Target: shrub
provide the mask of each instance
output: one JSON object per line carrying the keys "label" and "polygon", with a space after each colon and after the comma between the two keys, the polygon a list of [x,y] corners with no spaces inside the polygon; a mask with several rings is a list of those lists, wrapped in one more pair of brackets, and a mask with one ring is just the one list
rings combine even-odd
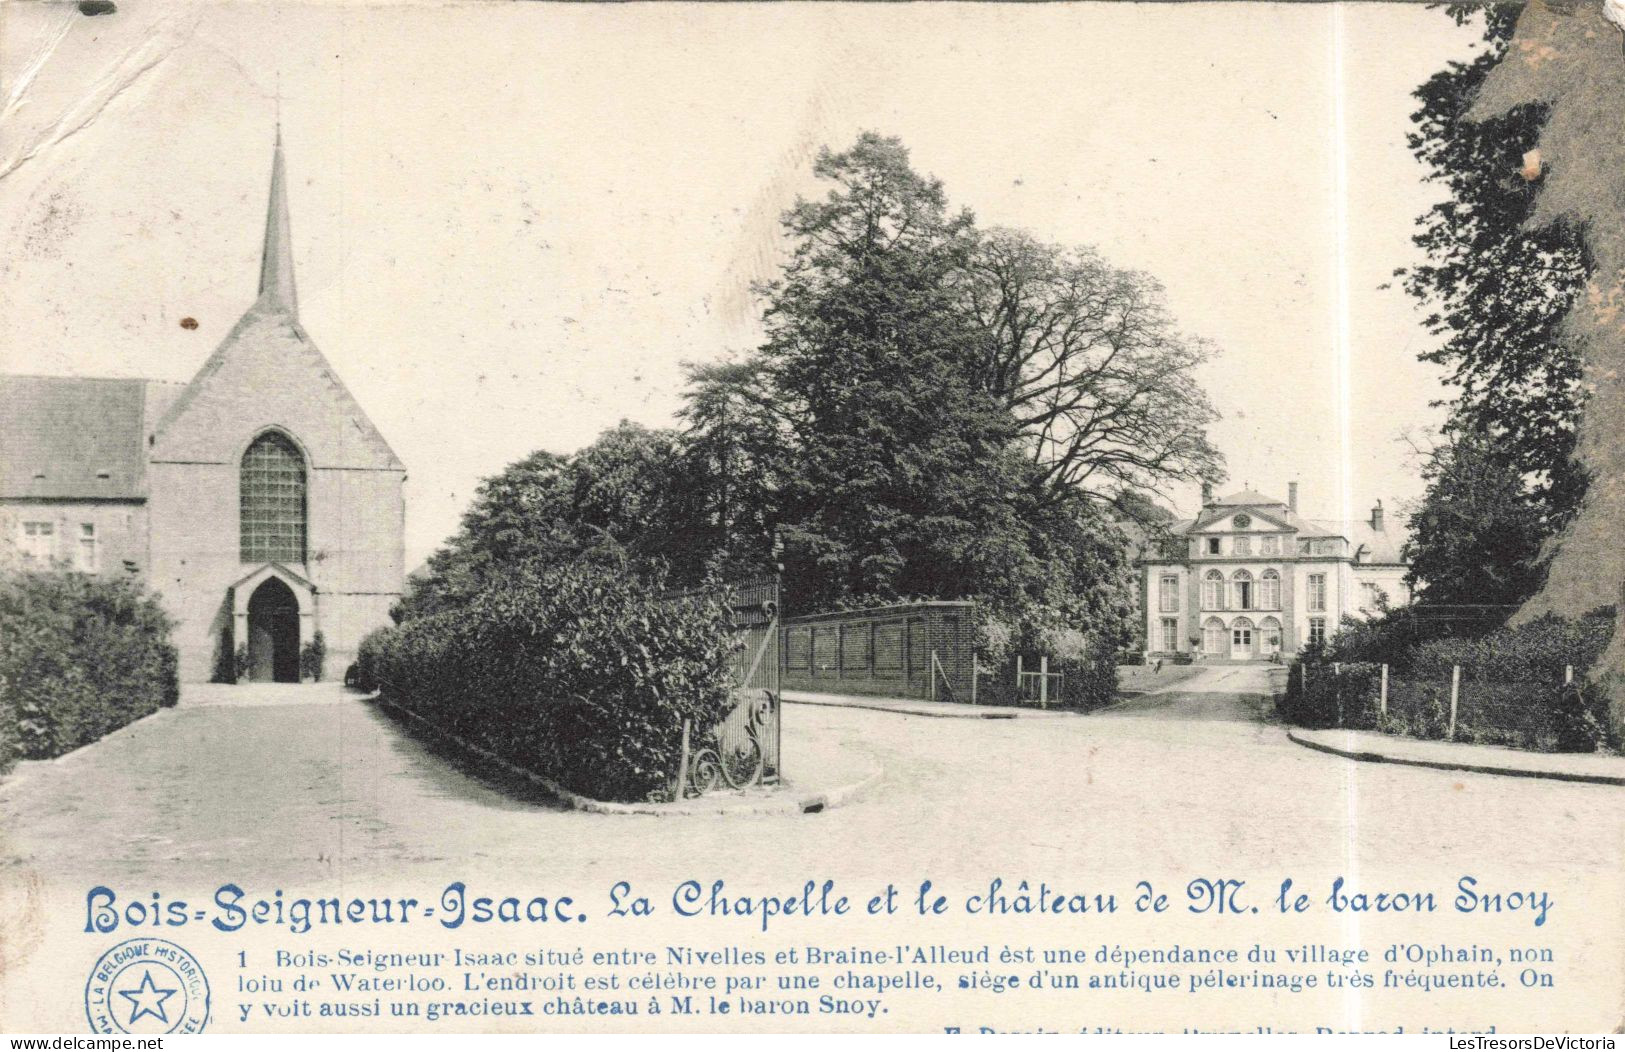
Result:
{"label": "shrub", "polygon": [[[1329,646],[1295,663],[1279,710],[1283,719],[1304,726],[1374,729],[1428,739],[1443,739],[1451,735],[1450,706],[1452,669],[1462,668],[1453,740],[1544,751],[1591,751],[1612,741],[1605,689],[1585,676],[1608,645],[1613,632],[1613,610],[1603,609],[1579,619],[1544,618],[1475,638],[1440,638],[1415,645],[1392,664],[1386,714],[1379,705],[1380,664],[1360,662],[1333,663],[1329,658],[1357,653],[1387,653],[1391,637],[1389,618],[1340,633]],[[1564,683],[1568,667],[1574,668],[1574,683]],[[1309,686],[1304,688],[1302,667],[1308,667]]]}
{"label": "shrub", "polygon": [[0,746],[5,766],[17,758],[48,758],[64,754],[178,700],[177,654],[169,640],[171,623],[150,591],[130,579],[105,580],[73,573],[24,572],[0,574]]}
{"label": "shrub", "polygon": [[[1113,659],[1076,658],[1050,661],[1048,668],[1051,673],[1060,673],[1061,679],[1058,687],[1052,683],[1049,705],[1088,712],[1109,705],[1117,700],[1117,667]],[[1013,658],[991,671],[985,670],[978,684],[977,703],[989,705],[1036,705],[1035,699],[1022,697],[1016,681],[1016,664]],[[1024,657],[1024,670],[1030,672],[1039,669],[1038,658]]]}
{"label": "shrub", "polygon": [[321,631],[317,630],[310,641],[301,648],[299,661],[301,678],[319,682],[323,676],[326,652],[325,640]]}
{"label": "shrub", "polygon": [[622,801],[658,798],[668,794],[677,773],[684,720],[701,736],[717,725],[733,708],[730,658],[737,648],[724,596],[702,593],[665,601],[636,579],[584,563],[544,568],[525,566],[480,590],[460,606],[372,633],[362,642],[356,679],[375,682],[384,695],[446,730],[590,797]]}
{"label": "shrub", "polygon": [[1278,714],[1287,722],[1309,728],[1349,727],[1375,730],[1378,722],[1381,668],[1377,663],[1357,662],[1331,664],[1295,662],[1289,672],[1285,693],[1278,702]]}
{"label": "shrub", "polygon": [[1580,676],[1593,665],[1607,647],[1613,633],[1614,615],[1610,607],[1571,620],[1548,616],[1514,627],[1501,629],[1476,639],[1451,638],[1432,641],[1414,647],[1409,656],[1410,674],[1423,679],[1449,679],[1453,665],[1461,665],[1463,678],[1487,681],[1561,684],[1567,666],[1572,666]]}
{"label": "shrub", "polygon": [[356,660],[352,667],[354,673],[347,674],[347,684],[369,693],[379,689],[378,671],[384,650],[393,628],[386,627],[373,630],[363,637],[358,645]]}

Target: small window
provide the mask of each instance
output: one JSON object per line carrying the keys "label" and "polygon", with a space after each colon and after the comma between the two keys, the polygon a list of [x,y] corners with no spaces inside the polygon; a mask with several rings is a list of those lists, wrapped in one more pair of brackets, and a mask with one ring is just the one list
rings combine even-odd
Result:
{"label": "small window", "polygon": [[99,557],[95,523],[81,523],[76,556],[76,568],[83,572],[94,573],[99,570]]}
{"label": "small window", "polygon": [[1221,552],[1221,539],[1217,537],[1211,537],[1207,539],[1207,554],[1212,555],[1219,555]]}
{"label": "small window", "polygon": [[1251,538],[1244,536],[1237,536],[1233,538],[1232,546],[1233,554],[1239,556],[1247,556],[1251,555]]}
{"label": "small window", "polygon": [[1326,636],[1326,619],[1317,617],[1308,619],[1308,640],[1310,644],[1315,645],[1325,644]]}
{"label": "small window", "polygon": [[1270,556],[1276,555],[1280,554],[1280,537],[1277,535],[1267,535],[1260,538],[1260,554]]}
{"label": "small window", "polygon": [[20,524],[21,533],[19,546],[26,562],[33,563],[48,563],[55,557],[55,538],[54,523],[47,521],[25,521]]}

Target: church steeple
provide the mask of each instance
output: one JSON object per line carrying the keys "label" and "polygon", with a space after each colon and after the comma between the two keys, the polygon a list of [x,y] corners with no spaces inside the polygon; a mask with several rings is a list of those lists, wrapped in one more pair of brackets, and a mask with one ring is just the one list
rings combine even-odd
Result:
{"label": "church steeple", "polygon": [[264,242],[259,290],[259,304],[281,307],[290,314],[297,314],[297,302],[285,181],[285,172],[280,128],[278,124],[275,142],[269,202]]}

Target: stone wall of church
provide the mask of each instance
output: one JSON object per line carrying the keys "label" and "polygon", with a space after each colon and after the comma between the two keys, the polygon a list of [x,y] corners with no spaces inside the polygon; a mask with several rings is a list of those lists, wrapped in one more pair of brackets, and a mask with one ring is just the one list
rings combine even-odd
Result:
{"label": "stone wall of church", "polygon": [[[307,560],[287,568],[310,581],[317,592],[313,628],[322,631],[328,649],[327,676],[340,677],[365,632],[388,623],[388,608],[400,597],[403,579],[404,472],[386,469],[322,469],[307,469]],[[152,579],[177,623],[175,641],[180,652],[182,680],[207,681],[217,672],[231,621],[231,586],[260,566],[240,561],[238,463],[189,464],[159,462],[149,466]]]}

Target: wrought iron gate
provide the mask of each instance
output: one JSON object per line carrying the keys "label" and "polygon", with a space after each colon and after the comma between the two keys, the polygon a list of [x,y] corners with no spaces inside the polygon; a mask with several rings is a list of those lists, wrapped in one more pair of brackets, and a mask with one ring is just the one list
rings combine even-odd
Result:
{"label": "wrought iron gate", "polygon": [[781,682],[780,579],[775,575],[730,584],[727,588],[733,627],[742,635],[744,646],[733,656],[734,708],[722,722],[706,731],[686,726],[675,796],[696,795],[721,788],[740,788],[779,781],[781,769]]}

